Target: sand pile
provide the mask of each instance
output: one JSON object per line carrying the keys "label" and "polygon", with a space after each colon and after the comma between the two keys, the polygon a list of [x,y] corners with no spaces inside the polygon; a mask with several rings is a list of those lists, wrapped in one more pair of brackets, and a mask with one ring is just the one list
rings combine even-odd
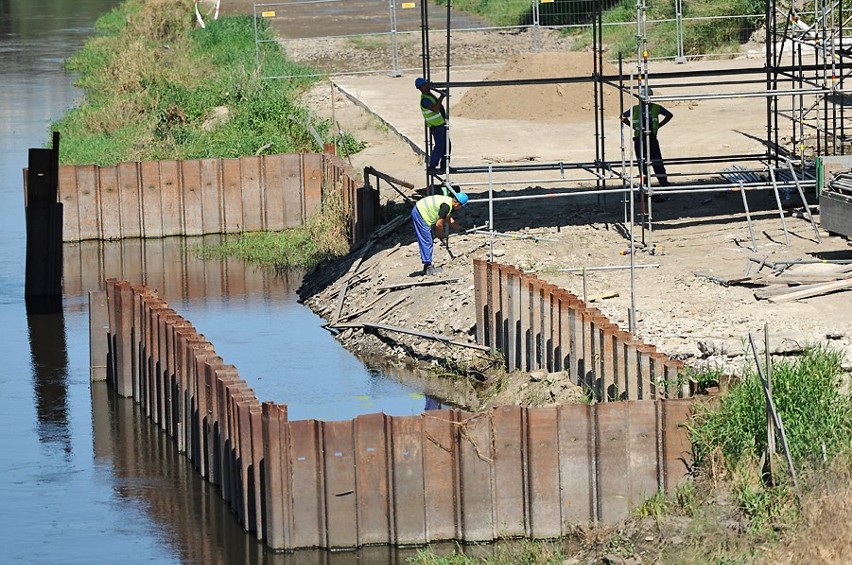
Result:
{"label": "sand pile", "polygon": [[[589,121],[594,114],[594,82],[585,82],[518,86],[472,87],[464,94],[459,102],[450,108],[451,116],[479,119],[512,119],[568,123]],[[592,53],[574,52],[549,52],[519,55],[502,68],[490,74],[485,80],[527,79],[542,78],[591,78],[594,69]],[[619,111],[618,93],[612,86],[605,86],[603,101],[606,117],[617,118]],[[602,71],[603,75],[618,75],[618,69],[612,65],[605,63]]]}

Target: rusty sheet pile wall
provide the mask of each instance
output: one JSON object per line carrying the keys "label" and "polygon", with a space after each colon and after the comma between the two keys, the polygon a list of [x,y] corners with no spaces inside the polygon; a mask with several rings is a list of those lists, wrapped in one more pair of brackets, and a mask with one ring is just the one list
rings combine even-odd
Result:
{"label": "rusty sheet pile wall", "polygon": [[595,521],[615,522],[659,489],[669,492],[686,478],[690,447],[683,424],[689,415],[690,399],[525,408],[505,405],[477,415],[458,410],[429,411],[409,418],[370,413],[345,422],[289,421],[285,405],[259,401],[234,367],[225,363],[208,341],[149,288],[109,279],[106,294],[108,328],[107,379],[120,396],[132,397],[190,460],[201,476],[216,485],[243,527],[277,550],[306,547],[349,548],[370,544],[419,544],[441,540],[484,541],[507,537],[550,538],[570,533],[574,525]]}
{"label": "rusty sheet pile wall", "polygon": [[477,343],[490,346],[492,353],[502,353],[508,370],[526,370],[568,371],[572,381],[592,391],[599,402],[684,397],[691,395],[688,381],[683,374],[683,363],[657,351],[655,346],[645,343],[608,320],[598,309],[588,307],[575,295],[510,266],[474,259],[474,272]]}
{"label": "rusty sheet pile wall", "polygon": [[124,162],[114,166],[66,165],[59,168],[59,199],[64,207],[63,241],[103,240],[133,238],[149,238],[260,231],[276,231],[299,226],[316,210],[327,195],[339,193],[351,222],[350,240],[355,247],[365,240],[378,220],[378,193],[357,180],[353,169],[337,156],[323,154],[281,154],[227,159],[173,160],[146,162]]}

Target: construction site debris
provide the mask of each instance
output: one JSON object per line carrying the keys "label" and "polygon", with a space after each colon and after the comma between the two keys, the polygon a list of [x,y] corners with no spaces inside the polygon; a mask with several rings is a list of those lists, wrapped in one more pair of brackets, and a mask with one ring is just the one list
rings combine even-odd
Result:
{"label": "construction site debris", "polygon": [[432,279],[419,281],[399,283],[383,286],[378,288],[379,291],[386,290],[397,290],[417,286],[423,286],[453,283],[462,280],[459,278],[447,278],[443,279]]}
{"label": "construction site debris", "polygon": [[413,335],[422,338],[429,339],[452,345],[464,347],[486,352],[490,352],[490,347],[474,343],[455,340],[446,336],[399,327],[389,325],[380,323],[366,322],[356,323],[338,324],[336,328],[365,328],[388,331]]}

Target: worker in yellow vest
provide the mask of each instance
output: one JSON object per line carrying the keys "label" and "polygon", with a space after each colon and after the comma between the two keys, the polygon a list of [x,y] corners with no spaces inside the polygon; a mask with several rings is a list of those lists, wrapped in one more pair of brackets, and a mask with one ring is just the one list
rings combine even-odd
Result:
{"label": "worker in yellow vest", "polygon": [[444,172],[446,164],[447,134],[447,126],[446,113],[443,102],[447,92],[440,92],[435,97],[430,81],[419,76],[415,81],[415,86],[421,92],[420,107],[425,123],[428,127],[432,138],[433,146],[427,166],[427,174],[439,174]]}
{"label": "worker in yellow vest", "polygon": [[[661,105],[651,102],[645,102],[634,106],[622,115],[622,124],[632,127],[635,153],[643,179],[647,179],[648,171],[648,164],[650,163],[660,186],[664,187],[670,185],[665,167],[662,158],[659,141],[657,135],[660,128],[666,124],[673,118],[673,114]],[[653,96],[653,91],[647,87],[643,91],[644,96]],[[647,147],[644,146],[646,138],[648,142]]]}
{"label": "worker in yellow vest", "polygon": [[469,198],[465,192],[452,192],[451,196],[439,195],[428,196],[418,200],[411,213],[423,268],[421,275],[434,275],[440,273],[440,268],[432,266],[433,246],[433,239],[432,230],[433,226],[438,239],[449,235],[450,229],[456,225],[456,220],[450,215],[455,211],[459,210],[467,204]]}

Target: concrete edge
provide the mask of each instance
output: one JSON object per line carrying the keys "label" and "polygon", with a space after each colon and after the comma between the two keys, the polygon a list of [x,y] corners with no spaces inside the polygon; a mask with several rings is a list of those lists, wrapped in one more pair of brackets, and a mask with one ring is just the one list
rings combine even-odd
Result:
{"label": "concrete edge", "polygon": [[426,154],[424,150],[409,137],[404,134],[381,116],[370,108],[365,102],[360,99],[354,94],[348,91],[333,79],[332,82],[333,86],[340,92],[346,96],[349,100],[374,116],[399,138],[411,147],[415,154],[425,158]]}

